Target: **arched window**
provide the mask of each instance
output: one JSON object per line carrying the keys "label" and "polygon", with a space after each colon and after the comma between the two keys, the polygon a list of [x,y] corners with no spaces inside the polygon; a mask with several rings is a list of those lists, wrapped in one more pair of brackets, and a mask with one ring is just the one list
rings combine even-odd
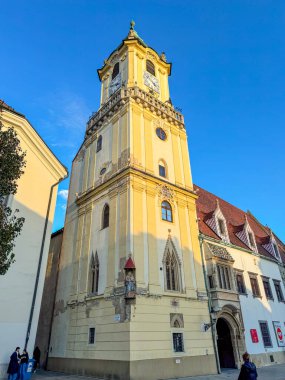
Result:
{"label": "arched window", "polygon": [[117,62],[114,66],[112,74],[112,79],[114,79],[119,73],[119,62]]}
{"label": "arched window", "polygon": [[99,261],[97,251],[95,255],[95,258],[93,254],[92,255],[90,265],[90,291],[92,294],[96,294],[98,293],[99,275]]}
{"label": "arched window", "polygon": [[109,225],[109,205],[107,204],[106,203],[103,209],[102,218],[102,229],[107,228]]}
{"label": "arched window", "polygon": [[101,134],[98,138],[97,143],[97,147],[96,152],[99,152],[102,148],[102,138]]}
{"label": "arched window", "polygon": [[162,177],[166,178],[167,176],[167,172],[166,165],[164,161],[160,160],[159,163],[159,175]]}
{"label": "arched window", "polygon": [[154,77],[155,75],[155,67],[153,63],[149,60],[146,60],[146,71],[153,75]]}
{"label": "arched window", "polygon": [[175,252],[168,250],[164,265],[165,275],[166,288],[167,290],[176,291],[180,291],[180,272],[179,263],[176,255]]}
{"label": "arched window", "polygon": [[162,220],[165,220],[171,222],[173,221],[172,214],[172,210],[171,206],[167,201],[163,201],[161,205],[161,210]]}

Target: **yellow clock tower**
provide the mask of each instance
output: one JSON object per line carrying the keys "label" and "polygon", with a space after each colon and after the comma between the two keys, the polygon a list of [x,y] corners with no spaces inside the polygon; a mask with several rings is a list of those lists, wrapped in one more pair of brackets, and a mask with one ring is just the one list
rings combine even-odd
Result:
{"label": "yellow clock tower", "polygon": [[73,163],[62,249],[48,364],[50,369],[127,380],[163,379],[216,372],[211,332],[203,327],[210,322],[199,246],[195,204],[197,196],[193,190],[186,133],[182,114],[173,107],[169,94],[168,78],[171,73],[171,64],[167,62],[165,54],[159,54],[145,43],[137,34],[132,21],[128,35],[104,62],[98,73],[101,83],[101,102],[99,110],[91,116],[87,124],[85,138]]}

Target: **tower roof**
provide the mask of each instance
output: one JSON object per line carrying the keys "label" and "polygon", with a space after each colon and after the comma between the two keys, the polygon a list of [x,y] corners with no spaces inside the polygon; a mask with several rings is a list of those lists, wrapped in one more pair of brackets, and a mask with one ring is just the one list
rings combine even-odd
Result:
{"label": "tower roof", "polygon": [[104,60],[104,65],[99,69],[97,71],[100,81],[102,76],[102,75],[106,66],[111,66],[110,62],[112,58],[112,56],[116,53],[125,45],[132,41],[135,41],[144,48],[147,49],[151,49],[164,64],[167,69],[168,73],[168,75],[171,75],[171,70],[172,64],[169,62],[167,62],[165,53],[163,52],[160,54],[154,49],[146,44],[143,39],[139,36],[137,32],[134,28],[135,24],[136,23],[132,20],[130,23],[130,27],[128,35],[126,37],[117,48],[112,51],[108,58]]}

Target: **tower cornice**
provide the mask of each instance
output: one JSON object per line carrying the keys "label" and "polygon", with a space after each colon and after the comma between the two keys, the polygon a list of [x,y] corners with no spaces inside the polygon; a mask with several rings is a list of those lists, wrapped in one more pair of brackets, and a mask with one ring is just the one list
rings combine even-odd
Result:
{"label": "tower cornice", "polygon": [[170,123],[180,127],[182,129],[184,129],[184,118],[182,114],[175,110],[173,106],[159,100],[153,95],[145,91],[137,86],[126,88],[120,89],[111,96],[108,102],[103,105],[96,113],[91,116],[87,124],[85,139],[86,139],[99,129],[103,124],[113,117],[115,111],[116,112],[132,99],[134,99],[137,104],[141,104],[143,108],[150,110],[154,114],[166,120]]}

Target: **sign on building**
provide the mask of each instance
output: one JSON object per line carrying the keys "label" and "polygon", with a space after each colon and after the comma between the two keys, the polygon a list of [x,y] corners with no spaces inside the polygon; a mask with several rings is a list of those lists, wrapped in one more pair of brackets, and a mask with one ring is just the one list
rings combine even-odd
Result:
{"label": "sign on building", "polygon": [[283,328],[282,324],[278,321],[273,321],[273,326],[275,331],[277,342],[279,347],[285,347],[285,340]]}
{"label": "sign on building", "polygon": [[257,331],[256,329],[250,329],[251,338],[253,343],[258,343],[259,341]]}

